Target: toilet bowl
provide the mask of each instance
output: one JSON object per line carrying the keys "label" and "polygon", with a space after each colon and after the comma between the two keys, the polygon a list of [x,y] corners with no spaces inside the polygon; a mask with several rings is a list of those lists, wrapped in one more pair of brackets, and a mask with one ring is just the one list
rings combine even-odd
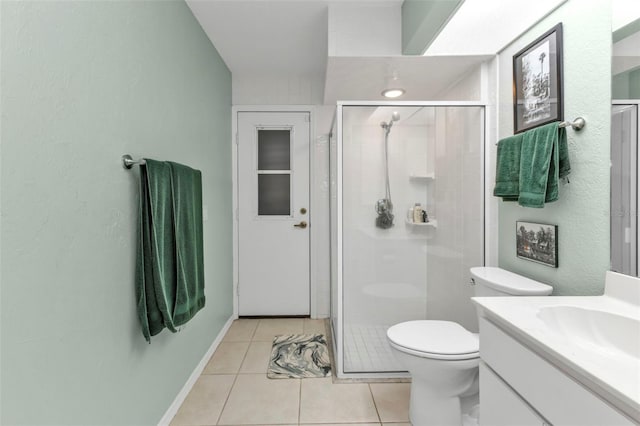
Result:
{"label": "toilet bowl", "polygon": [[394,354],[411,375],[412,380],[410,402],[410,417],[413,425],[458,425],[462,423],[461,416],[460,397],[474,389],[477,393],[477,383],[479,359],[479,346],[478,335],[468,331],[455,322],[445,321],[424,320],[404,322],[393,326],[388,329],[387,335]]}
{"label": "toilet bowl", "polygon": [[[462,425],[461,399],[474,397],[477,401],[478,383],[479,347],[478,335],[451,321],[419,320],[400,323],[388,328],[387,337],[394,354],[398,360],[409,372],[412,378],[410,402],[410,420],[414,426],[457,426]],[[499,268],[491,267],[476,267],[470,269],[475,296],[539,296],[551,294],[552,287]]]}

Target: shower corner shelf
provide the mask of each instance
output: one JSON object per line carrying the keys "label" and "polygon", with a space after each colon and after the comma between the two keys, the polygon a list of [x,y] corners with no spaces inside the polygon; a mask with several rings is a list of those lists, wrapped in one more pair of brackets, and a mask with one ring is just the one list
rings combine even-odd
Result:
{"label": "shower corner shelf", "polygon": [[428,222],[416,222],[410,221],[407,219],[405,219],[405,223],[412,226],[421,227],[430,227],[437,228],[437,220],[432,219]]}
{"label": "shower corner shelf", "polygon": [[410,174],[409,178],[415,180],[426,180],[426,181],[435,179],[435,174],[433,173],[413,173],[411,174]]}

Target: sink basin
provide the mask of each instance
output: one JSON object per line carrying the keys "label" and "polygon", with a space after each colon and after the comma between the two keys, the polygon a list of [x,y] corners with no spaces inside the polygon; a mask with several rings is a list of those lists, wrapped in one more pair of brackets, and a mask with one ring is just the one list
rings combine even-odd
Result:
{"label": "sink basin", "polygon": [[640,361],[640,319],[628,317],[609,312],[566,305],[556,305],[540,307],[537,316],[547,326],[551,332],[558,333],[565,339],[585,349],[617,355],[623,354]]}

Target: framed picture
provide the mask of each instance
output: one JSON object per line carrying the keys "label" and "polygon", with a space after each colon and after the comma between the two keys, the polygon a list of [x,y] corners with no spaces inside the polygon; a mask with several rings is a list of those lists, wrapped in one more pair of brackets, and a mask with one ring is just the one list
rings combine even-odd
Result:
{"label": "framed picture", "polygon": [[562,94],[563,90],[562,23],[560,23],[514,55],[513,60],[514,125],[514,133],[519,133],[551,122],[563,120],[563,105]]}
{"label": "framed picture", "polygon": [[548,266],[558,268],[558,248],[557,235],[558,229],[557,225],[553,225],[536,223],[530,222],[516,221],[516,245],[517,257],[539,263]]}

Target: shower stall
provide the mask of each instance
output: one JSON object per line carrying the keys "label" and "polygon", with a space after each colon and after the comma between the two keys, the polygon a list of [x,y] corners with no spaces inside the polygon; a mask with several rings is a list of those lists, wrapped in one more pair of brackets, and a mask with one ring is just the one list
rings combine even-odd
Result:
{"label": "shower stall", "polygon": [[468,268],[484,264],[484,164],[485,110],[483,105],[463,102],[339,102],[330,140],[331,206],[331,321],[336,369],[338,377],[398,377],[404,374],[387,344],[386,331],[391,325],[404,321],[426,319],[455,321],[472,331],[477,331],[476,313],[469,299],[473,295]]}

